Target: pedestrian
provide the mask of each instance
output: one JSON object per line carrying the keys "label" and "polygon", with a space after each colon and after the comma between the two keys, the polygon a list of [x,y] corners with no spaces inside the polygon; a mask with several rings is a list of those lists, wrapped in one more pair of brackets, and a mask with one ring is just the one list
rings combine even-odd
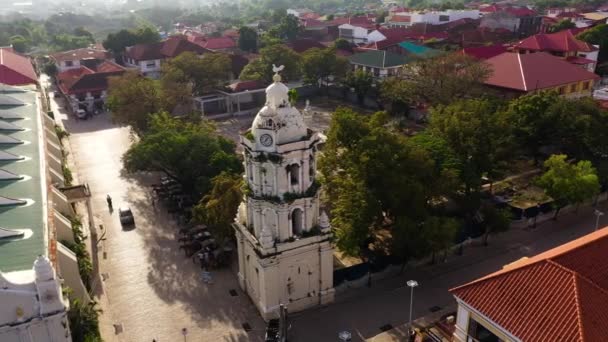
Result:
{"label": "pedestrian", "polygon": [[113,207],[112,203],[112,199],[109,194],[108,194],[106,198],[106,199],[108,206],[109,210],[112,211]]}
{"label": "pedestrian", "polygon": [[152,193],[151,197],[152,201],[152,205],[155,210],[156,208],[156,197],[154,193]]}

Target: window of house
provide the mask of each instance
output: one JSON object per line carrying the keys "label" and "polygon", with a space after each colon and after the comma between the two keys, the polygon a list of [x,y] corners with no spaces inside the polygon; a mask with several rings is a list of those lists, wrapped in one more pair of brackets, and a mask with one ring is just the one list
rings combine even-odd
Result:
{"label": "window of house", "polygon": [[571,93],[576,92],[577,88],[577,84],[573,84],[571,85],[570,86],[570,91]]}
{"label": "window of house", "polygon": [[445,22],[449,21],[449,15],[440,15],[439,17],[439,21],[441,22]]}
{"label": "window of house", "polygon": [[561,95],[565,94],[566,87],[559,87],[558,90],[558,94]]}
{"label": "window of house", "polygon": [[589,81],[587,81],[583,83],[582,86],[582,90],[588,90],[589,88]]}
{"label": "window of house", "polygon": [[69,60],[71,61],[66,61],[64,62],[66,67],[70,67],[74,65],[73,62],[74,61]]}

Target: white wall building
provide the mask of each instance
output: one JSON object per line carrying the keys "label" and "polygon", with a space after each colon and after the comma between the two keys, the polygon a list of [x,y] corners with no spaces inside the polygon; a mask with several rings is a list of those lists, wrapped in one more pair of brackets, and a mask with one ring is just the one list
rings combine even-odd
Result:
{"label": "white wall building", "polygon": [[389,24],[388,26],[400,26],[407,27],[419,23],[426,23],[435,25],[442,24],[466,18],[473,19],[480,19],[480,14],[479,10],[447,10],[445,11],[429,11],[401,12],[394,14],[401,19],[406,19],[398,22],[392,22],[391,19],[388,20]]}
{"label": "white wall building", "polygon": [[370,30],[364,27],[355,26],[350,24],[343,24],[338,26],[339,32],[339,38],[345,39],[348,41],[355,43],[367,43],[368,35]]}
{"label": "white wall building", "polygon": [[0,342],[71,342],[71,337],[67,317],[68,303],[63,297],[60,283],[57,278],[49,260],[45,256],[40,256],[35,260],[33,270],[12,272],[4,274],[0,272]]}
{"label": "white wall building", "polygon": [[321,140],[319,135],[306,127],[300,112],[288,103],[288,89],[280,80],[280,75],[275,75],[273,84],[266,88],[266,104],[258,113],[247,136],[241,136],[240,144],[244,147],[246,178],[249,190],[240,209],[235,226],[238,248],[239,271],[238,276],[241,288],[251,297],[265,319],[277,317],[279,304],[285,304],[291,312],[332,302],[334,298],[333,281],[333,248],[330,241],[331,231],[327,216],[319,210],[320,202],[316,180],[316,167],[317,147]]}

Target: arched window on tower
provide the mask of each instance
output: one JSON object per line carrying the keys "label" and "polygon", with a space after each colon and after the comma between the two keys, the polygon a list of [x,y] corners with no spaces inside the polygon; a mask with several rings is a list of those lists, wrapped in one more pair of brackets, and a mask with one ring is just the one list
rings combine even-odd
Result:
{"label": "arched window on tower", "polygon": [[286,167],[286,168],[289,184],[293,186],[293,185],[297,185],[299,184],[300,172],[300,166],[297,164],[292,164]]}
{"label": "arched window on tower", "polygon": [[292,211],[291,215],[292,233],[292,235],[298,235],[298,236],[302,235],[303,229],[303,214],[302,209],[298,208],[296,208]]}
{"label": "arched window on tower", "polygon": [[309,179],[311,183],[314,181],[315,173],[315,167],[314,163],[315,161],[313,156],[311,155],[309,158]]}

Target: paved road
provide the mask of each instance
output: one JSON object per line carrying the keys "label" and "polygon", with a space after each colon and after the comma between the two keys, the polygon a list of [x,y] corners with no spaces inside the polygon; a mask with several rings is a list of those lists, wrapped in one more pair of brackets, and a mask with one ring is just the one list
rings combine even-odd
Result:
{"label": "paved road", "polygon": [[[595,218],[591,209],[580,209],[578,214],[566,214],[556,222],[550,221],[533,230],[517,229],[490,239],[489,247],[478,246],[466,248],[463,256],[450,256],[448,262],[432,266],[420,267],[415,270],[405,270],[404,274],[375,282],[371,289],[365,288],[352,291],[333,305],[323,308],[292,315],[291,342],[318,341],[339,341],[337,337],[339,331],[348,330],[353,334],[353,341],[362,341],[381,333],[380,327],[390,323],[394,327],[407,323],[409,314],[410,289],[404,286],[407,279],[415,279],[421,285],[414,290],[414,319],[430,314],[430,308],[437,306],[442,308],[456,304],[448,289],[473,280],[487,274],[498,270],[503,266],[522,257],[537,254],[591,232],[595,226]],[[602,210],[607,212],[605,202]],[[604,226],[608,221],[604,220]]]}
{"label": "paved road", "polygon": [[[163,212],[152,207],[147,185],[154,181],[150,177],[132,177],[121,172],[121,156],[131,143],[128,130],[123,127],[117,127],[110,122],[106,113],[85,121],[76,121],[63,113],[59,116],[70,135],[69,141],[80,180],[89,184],[92,194],[92,204],[97,224],[103,224],[107,231],[105,246],[100,246],[107,251],[107,259],[103,259],[103,252],[99,251],[100,273],[107,275],[98,299],[104,312],[101,321],[102,334],[105,341],[137,342],[142,341],[183,341],[182,328],[188,328],[187,341],[260,341],[265,326],[250,300],[240,290],[237,297],[230,296],[229,289],[239,289],[233,270],[214,271],[214,285],[204,285],[200,278],[200,269],[196,266],[179,251],[175,236],[176,226]],[[136,228],[131,230],[122,230],[116,213],[109,213],[106,203],[106,194],[110,194],[116,208],[121,205],[131,206],[135,216]],[[254,330],[248,333],[243,330],[242,323],[249,323]],[[122,324],[123,332],[115,334],[113,324]],[[56,114],[62,110],[54,104]]]}

